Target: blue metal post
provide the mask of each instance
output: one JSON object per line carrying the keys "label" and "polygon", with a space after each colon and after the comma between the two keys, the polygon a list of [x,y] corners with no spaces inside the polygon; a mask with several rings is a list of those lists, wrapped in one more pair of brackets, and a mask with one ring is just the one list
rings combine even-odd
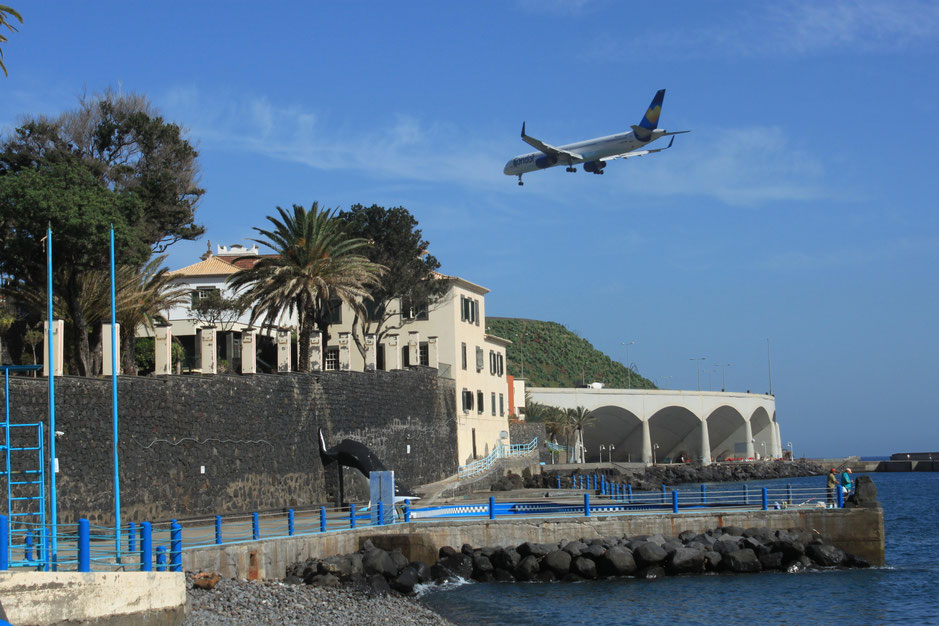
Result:
{"label": "blue metal post", "polygon": [[131,522],[128,525],[128,551],[132,553],[136,552],[136,527],[135,523]]}
{"label": "blue metal post", "polygon": [[90,572],[90,528],[88,519],[81,518],[78,523],[78,572]]}
{"label": "blue metal post", "polygon": [[840,486],[836,486],[837,496],[837,504],[838,508],[844,508],[844,489]]}
{"label": "blue metal post", "polygon": [[590,503],[589,492],[584,494],[584,513],[585,517],[590,517]]}
{"label": "blue metal post", "polygon": [[701,499],[701,503],[702,505],[706,504],[707,500],[707,494],[706,485],[702,484],[700,487]]}
{"label": "blue metal post", "polygon": [[161,572],[166,571],[166,551],[165,546],[160,545],[156,549],[156,571]]}
{"label": "blue metal post", "polygon": [[[121,526],[120,503],[119,467],[118,452],[118,408],[117,375],[118,364],[117,359],[116,332],[116,296],[114,229],[112,223],[110,231],[110,267],[111,289],[111,367],[112,397],[112,419],[114,486],[115,528],[118,532],[116,538],[116,554],[117,562],[120,562],[121,550],[119,536],[119,530]],[[52,438],[54,442],[54,428]]]}
{"label": "blue metal post", "polygon": [[4,515],[0,515],[0,570],[4,571],[9,569],[9,535],[8,518]]}
{"label": "blue metal post", "polygon": [[661,489],[662,494],[661,496],[662,500],[662,504],[666,504],[667,492],[667,488],[665,484],[662,484]]}
{"label": "blue metal post", "polygon": [[320,507],[320,532],[325,532],[327,528],[326,519],[326,511],[325,507]]}
{"label": "blue metal post", "polygon": [[383,501],[380,500],[377,504],[378,521],[378,525],[383,525],[384,523],[383,517],[384,517],[383,505]]}
{"label": "blue metal post", "polygon": [[768,510],[768,491],[766,487],[762,487],[762,510]]}
{"label": "blue metal post", "polygon": [[57,500],[55,463],[56,459],[56,447],[55,434],[56,430],[55,413],[55,389],[54,385],[55,359],[55,354],[53,336],[53,307],[52,284],[52,236],[51,225],[47,229],[47,306],[48,328],[47,339],[49,362],[49,423],[50,443],[50,481],[51,547],[52,557],[54,561],[57,554]]}
{"label": "blue metal post", "polygon": [[349,512],[350,520],[350,528],[356,528],[356,524],[355,505],[350,503],[350,514]]}
{"label": "blue metal post", "polygon": [[259,529],[259,517],[257,512],[252,512],[252,536],[253,540],[257,540],[260,538]]}
{"label": "blue metal post", "polygon": [[27,561],[33,561],[33,547],[34,543],[32,531],[28,530],[27,529],[24,544],[25,542],[24,559]]}
{"label": "blue metal post", "polygon": [[411,503],[409,499],[404,499],[404,519],[406,523],[410,523],[410,517],[411,513],[410,509],[411,507]]}
{"label": "blue metal post", "polygon": [[180,524],[173,520],[171,524],[170,559],[170,571],[182,572],[182,528]]}
{"label": "blue metal post", "polygon": [[140,562],[140,571],[152,571],[152,527],[150,522],[142,522],[140,530],[141,534],[140,549],[141,547]]}
{"label": "blue metal post", "polygon": [[557,489],[560,490],[561,488],[561,477],[559,473],[557,476]]}
{"label": "blue metal post", "polygon": [[673,513],[678,513],[679,507],[679,501],[678,494],[677,490],[672,490],[672,507]]}
{"label": "blue metal post", "polygon": [[219,515],[215,515],[215,544],[222,544],[223,540],[222,529],[222,517]]}
{"label": "blue metal post", "polygon": [[489,519],[494,521],[495,517],[495,512],[494,497],[490,495],[489,500]]}
{"label": "blue metal post", "polygon": [[295,513],[293,509],[288,509],[288,536],[293,536],[295,532]]}
{"label": "blue metal post", "polygon": [[787,484],[787,498],[788,504],[790,504],[791,505],[793,500],[792,495],[792,486],[791,484]]}
{"label": "blue metal post", "polygon": [[744,484],[743,489],[744,487],[744,503],[745,505],[749,505],[750,500],[749,499],[749,488],[747,484]]}

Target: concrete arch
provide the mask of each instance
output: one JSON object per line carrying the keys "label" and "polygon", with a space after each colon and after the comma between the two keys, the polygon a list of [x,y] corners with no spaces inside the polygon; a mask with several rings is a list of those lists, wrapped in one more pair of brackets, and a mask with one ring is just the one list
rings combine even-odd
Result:
{"label": "concrete arch", "polygon": [[728,405],[723,405],[713,410],[707,418],[711,455],[714,459],[720,461],[730,458],[753,458],[750,423],[738,409]]}
{"label": "concrete arch", "polygon": [[774,421],[770,419],[769,415],[765,408],[761,406],[756,408],[750,417],[750,424],[752,433],[753,445],[753,453],[763,458],[774,457],[777,451],[776,432]]}
{"label": "concrete arch", "polygon": [[658,410],[648,419],[652,447],[659,446],[653,455],[657,461],[676,458],[680,453],[685,452],[696,458],[704,458],[706,462],[710,460],[710,445],[706,442],[707,436],[707,428],[705,423],[689,409],[678,406],[668,406]]}
{"label": "concrete arch", "polygon": [[[643,422],[636,414],[624,408],[613,405],[607,405],[590,410],[594,420],[584,429],[585,462],[600,462],[599,446],[604,445],[608,451],[610,445],[614,446],[612,457],[614,461],[623,461],[639,462],[643,456]],[[604,451],[604,460],[608,459],[609,452]]]}

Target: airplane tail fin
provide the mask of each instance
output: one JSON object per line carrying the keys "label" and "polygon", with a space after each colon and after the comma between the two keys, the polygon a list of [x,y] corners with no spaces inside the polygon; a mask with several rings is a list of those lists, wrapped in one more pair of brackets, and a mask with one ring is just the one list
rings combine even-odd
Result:
{"label": "airplane tail fin", "polygon": [[660,89],[655,95],[638,127],[651,131],[656,129],[661,111],[666,89]]}

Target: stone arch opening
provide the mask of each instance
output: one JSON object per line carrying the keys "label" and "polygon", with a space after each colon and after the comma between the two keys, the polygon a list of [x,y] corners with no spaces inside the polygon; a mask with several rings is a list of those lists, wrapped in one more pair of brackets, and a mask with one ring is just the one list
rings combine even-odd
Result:
{"label": "stone arch opening", "polygon": [[727,405],[723,405],[712,411],[706,420],[711,448],[711,455],[715,460],[722,461],[729,459],[744,458],[748,456],[747,438],[748,439],[746,418],[736,409]]}
{"label": "stone arch opening", "polygon": [[681,451],[689,451],[693,454],[710,457],[710,451],[701,451],[701,429],[707,427],[696,415],[686,408],[677,406],[670,406],[659,410],[649,418],[650,437],[656,462],[671,462]]}
{"label": "stone arch opening", "polygon": [[642,422],[638,416],[622,407],[609,405],[590,410],[594,420],[584,428],[585,461],[589,463],[600,462],[600,446],[604,445],[603,462],[610,458],[609,446],[613,446],[612,458],[614,462],[640,462],[642,458]]}
{"label": "stone arch opening", "polygon": [[753,413],[750,418],[751,429],[752,433],[754,454],[762,458],[772,458],[775,454],[775,426],[768,413],[764,407],[758,407]]}

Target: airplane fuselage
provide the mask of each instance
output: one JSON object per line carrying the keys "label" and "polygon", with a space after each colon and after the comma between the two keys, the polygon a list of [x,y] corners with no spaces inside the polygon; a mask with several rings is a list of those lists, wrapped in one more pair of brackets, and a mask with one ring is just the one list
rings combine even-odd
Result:
{"label": "airplane fuselage", "polygon": [[638,139],[633,131],[583,141],[560,146],[561,149],[581,155],[579,159],[551,156],[539,151],[519,155],[508,161],[504,169],[504,175],[519,175],[560,165],[570,166],[577,163],[591,162],[611,156],[630,152],[642,148],[664,136],[665,131],[661,129],[651,130],[651,137],[645,141]]}

